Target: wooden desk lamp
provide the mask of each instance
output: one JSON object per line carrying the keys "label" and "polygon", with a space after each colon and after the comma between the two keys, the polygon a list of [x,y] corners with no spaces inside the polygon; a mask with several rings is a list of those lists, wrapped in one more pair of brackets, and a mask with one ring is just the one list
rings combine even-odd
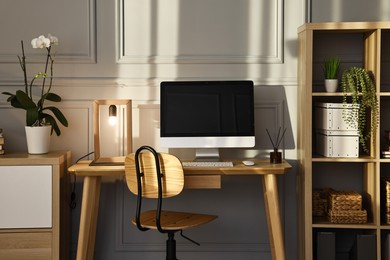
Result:
{"label": "wooden desk lamp", "polygon": [[110,116],[114,115],[116,116],[116,106],[125,106],[125,114],[123,117],[124,126],[126,133],[125,139],[126,137],[125,153],[132,153],[132,100],[95,100],[93,106],[93,123],[94,145],[94,159],[90,165],[124,165],[124,156],[105,157],[101,157],[100,134],[100,106],[105,105],[110,106],[109,109]]}

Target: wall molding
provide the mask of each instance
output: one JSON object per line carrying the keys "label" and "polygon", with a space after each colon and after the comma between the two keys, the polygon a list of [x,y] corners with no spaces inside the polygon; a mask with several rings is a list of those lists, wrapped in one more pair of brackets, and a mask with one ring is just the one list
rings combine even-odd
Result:
{"label": "wall molding", "polygon": [[[117,38],[117,63],[123,63],[146,64],[280,64],[284,62],[283,47],[284,24],[283,26],[284,0],[277,0],[260,4],[256,2],[258,8],[264,8],[269,7],[269,10],[258,10],[263,13],[253,13],[253,10],[249,10],[249,16],[248,14],[249,24],[247,30],[256,29],[260,31],[255,31],[260,39],[254,39],[259,43],[264,40],[263,34],[258,25],[259,20],[267,25],[267,30],[272,32],[269,42],[273,43],[267,52],[254,55],[245,55],[238,53],[234,54],[220,54],[214,55],[215,50],[205,51],[205,53],[180,53],[177,55],[170,53],[166,53],[156,54],[152,53],[146,54],[141,54],[135,50],[132,52],[126,47],[133,43],[127,43],[127,38],[139,41],[144,40],[131,35],[131,31],[136,31],[135,26],[139,26],[139,23],[126,23],[127,17],[133,15],[126,13],[125,5],[131,1],[117,0],[117,20],[116,30]],[[161,40],[158,35],[157,28],[154,28],[152,24],[148,31],[144,32],[146,38],[145,43],[153,41],[152,48],[159,48],[155,46],[159,44]],[[157,8],[161,6],[163,2],[153,5],[155,1],[144,1],[145,9],[150,8],[150,16],[154,19],[157,15]],[[262,21],[267,13],[273,21]],[[180,23],[173,26],[179,27],[184,25]],[[159,39],[149,39],[148,36],[152,37],[156,37]],[[202,39],[208,39],[206,33]],[[256,51],[251,50],[247,53],[255,53]],[[135,2],[139,8],[140,2]],[[212,34],[219,34],[217,30]],[[248,1],[249,5],[254,2]],[[247,34],[251,35],[252,31]],[[145,10],[141,7],[140,10]]]}
{"label": "wall molding", "polygon": [[[81,87],[90,87],[94,88],[99,87],[111,88],[115,87],[126,88],[130,88],[136,86],[155,87],[159,87],[161,81],[168,81],[172,80],[183,81],[212,80],[221,80],[223,81],[234,80],[238,78],[223,77],[202,79],[198,78],[187,77],[177,78],[159,78],[158,80],[154,78],[147,78],[143,79],[139,78],[130,79],[126,78],[109,77],[89,78],[80,78],[74,77],[72,78],[55,78],[53,81],[53,86],[62,87],[74,86]],[[279,77],[275,78],[255,77],[248,78],[253,81],[255,86],[260,86],[264,85],[273,86],[271,85],[280,86],[297,86],[297,78],[293,77]],[[0,80],[0,87],[5,86],[24,86],[24,83],[22,79],[8,78],[2,77]]]}
{"label": "wall molding", "polygon": [[[88,18],[88,31],[84,33],[87,37],[87,41],[88,49],[84,52],[79,53],[75,50],[71,53],[57,53],[55,59],[55,63],[75,64],[79,63],[86,64],[96,63],[97,61],[96,57],[97,47],[97,37],[96,14],[96,0],[83,0],[88,7],[87,13],[83,15]],[[12,53],[0,54],[0,63],[18,63],[17,56],[21,54],[19,53]],[[28,63],[43,63],[42,57],[44,56],[43,54],[33,53],[26,53],[26,56],[28,56]],[[25,46],[30,45],[26,41],[24,44]],[[70,15],[68,19],[73,19]],[[61,45],[61,37],[59,40]],[[24,27],[23,30],[27,30]],[[72,30],[76,30],[73,27]],[[55,33],[52,34],[56,35]]]}

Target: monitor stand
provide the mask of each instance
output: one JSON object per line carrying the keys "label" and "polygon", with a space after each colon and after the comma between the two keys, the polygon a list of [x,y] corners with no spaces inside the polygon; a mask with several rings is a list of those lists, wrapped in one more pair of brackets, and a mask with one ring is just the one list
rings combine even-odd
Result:
{"label": "monitor stand", "polygon": [[196,155],[194,156],[196,156],[194,161],[204,161],[208,162],[217,161],[221,161],[219,154],[219,149],[217,148],[196,148],[196,152],[195,150]]}

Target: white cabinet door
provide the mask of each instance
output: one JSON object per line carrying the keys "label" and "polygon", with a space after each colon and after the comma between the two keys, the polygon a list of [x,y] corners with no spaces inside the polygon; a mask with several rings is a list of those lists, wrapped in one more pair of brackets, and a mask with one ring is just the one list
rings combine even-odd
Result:
{"label": "white cabinet door", "polygon": [[0,228],[50,228],[52,225],[52,165],[35,165],[33,166],[0,166]]}

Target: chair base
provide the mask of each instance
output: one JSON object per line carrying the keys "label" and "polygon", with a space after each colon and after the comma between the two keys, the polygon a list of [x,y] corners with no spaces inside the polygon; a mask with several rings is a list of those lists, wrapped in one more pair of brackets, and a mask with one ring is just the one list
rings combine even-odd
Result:
{"label": "chair base", "polygon": [[174,232],[169,232],[168,235],[168,240],[166,242],[166,260],[179,260],[176,257],[176,242],[174,238]]}

